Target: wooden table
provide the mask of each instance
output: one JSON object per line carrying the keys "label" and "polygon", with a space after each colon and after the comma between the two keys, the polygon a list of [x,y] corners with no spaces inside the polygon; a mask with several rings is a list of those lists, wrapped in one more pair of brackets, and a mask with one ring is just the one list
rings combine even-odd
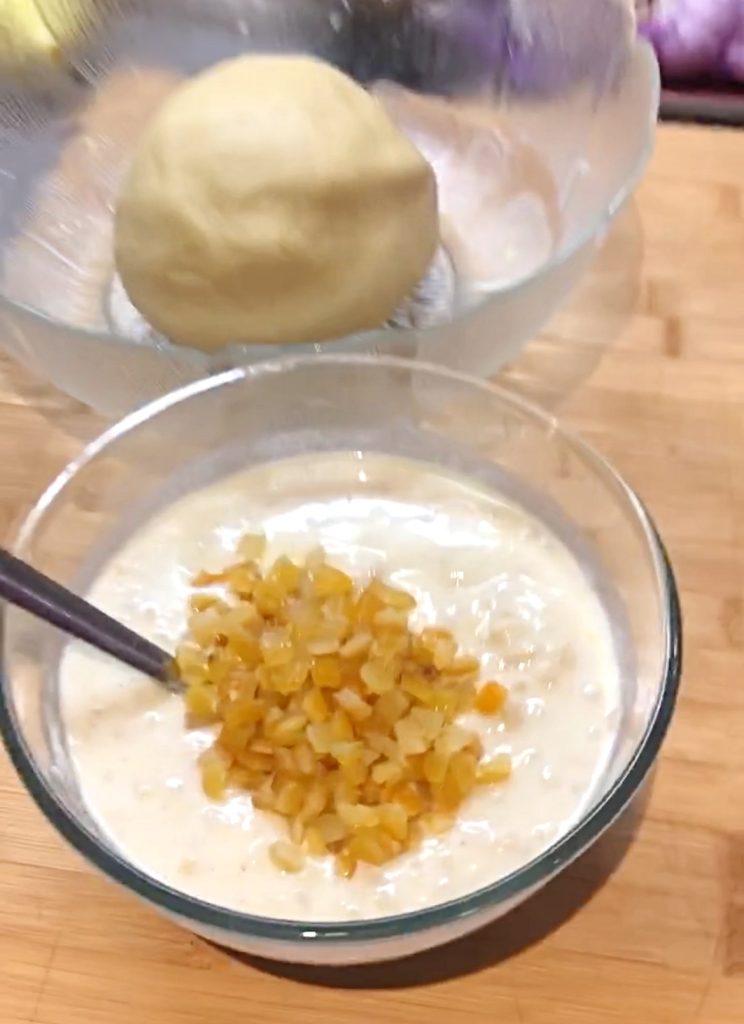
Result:
{"label": "wooden table", "polygon": [[[37,1021],[47,1024],[167,1024],[301,1021],[320,1024],[497,1021],[501,1024],[741,1024],[744,1008],[744,134],[663,127],[653,167],[583,290],[511,372],[517,385],[553,404],[618,466],[647,502],[667,542],[680,582],[686,622],[686,670],[680,706],[642,815],[639,807],[544,893],[495,927],[428,957],[341,974],[271,968],[233,958],[167,923],[91,872],[65,848],[25,795],[6,760],[0,761],[0,1024]],[[32,380],[6,361],[0,364],[0,524],[9,525],[98,425],[90,413]]]}

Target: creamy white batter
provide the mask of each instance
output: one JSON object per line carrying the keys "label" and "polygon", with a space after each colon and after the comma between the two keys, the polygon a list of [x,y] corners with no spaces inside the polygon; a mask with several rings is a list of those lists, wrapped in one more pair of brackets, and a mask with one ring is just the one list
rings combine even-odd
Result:
{"label": "creamy white batter", "polygon": [[415,624],[437,623],[452,629],[463,650],[481,657],[485,677],[507,684],[510,694],[504,721],[469,716],[466,724],[481,733],[486,753],[511,752],[514,776],[503,786],[482,788],[466,803],[455,828],[381,869],[361,865],[351,881],[336,877],[331,860],[310,860],[298,875],[280,874],[268,859],[268,846],[285,835],[284,822],[252,808],[249,796],[237,794],[218,804],[202,794],[196,755],[211,742],[208,731],[187,731],[181,699],[164,693],[155,683],[75,642],[67,648],[60,671],[63,717],[84,800],[112,844],[141,869],[182,891],[215,904],[267,916],[310,921],[361,919],[400,913],[443,902],[490,884],[535,857],[575,823],[594,797],[612,751],[621,713],[620,674],[608,618],[585,574],[567,548],[537,520],[500,497],[422,465],[385,456],[348,453],[285,461],[251,470],[181,499],[149,522],[109,561],[90,591],[92,602],[170,650],[184,629],[190,577],[202,568],[216,570],[233,561],[237,541],[245,531],[263,530],[268,538],[267,560],[284,553],[297,558],[321,543],[332,562],[361,578],[373,570],[415,594],[418,601]]}

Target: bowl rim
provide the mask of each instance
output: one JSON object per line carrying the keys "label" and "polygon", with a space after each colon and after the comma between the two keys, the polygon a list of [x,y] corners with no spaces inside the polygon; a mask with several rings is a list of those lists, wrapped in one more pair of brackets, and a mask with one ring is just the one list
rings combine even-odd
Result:
{"label": "bowl rim", "polygon": [[[22,738],[7,685],[4,665],[0,665],[0,735],[22,782],[49,822],[87,861],[139,897],[198,929],[215,929],[242,937],[285,943],[312,942],[322,945],[377,942],[432,929],[478,914],[529,894],[581,854],[620,815],[640,786],[655,761],[671,719],[679,687],[682,655],[681,609],[674,575],[659,533],[640,499],[607,461],[577,435],[559,425],[555,417],[516,394],[490,382],[427,363],[390,356],[341,354],[270,361],[232,370],[183,387],[129,414],[92,441],[44,492],[18,531],[11,548],[20,554],[60,495],[79,472],[119,440],[173,407],[203,393],[312,365],[388,367],[439,377],[490,393],[494,399],[567,441],[573,450],[619,491],[641,531],[654,566],[657,590],[665,617],[663,644],[664,664],[658,697],[644,732],[623,772],[604,796],[572,828],[533,860],[493,883],[453,900],[412,912],[367,920],[319,923],[267,918],[232,910],[191,897],[155,879],[104,846],[90,830],[76,820],[44,780]],[[4,660],[4,625],[6,610],[0,607],[0,651]]]}
{"label": "bowl rim", "polygon": [[[651,99],[644,136],[640,143],[637,158],[631,172],[609,197],[605,205],[592,224],[556,252],[535,270],[524,274],[510,282],[497,285],[485,292],[481,300],[472,306],[459,311],[445,325],[450,326],[465,322],[503,297],[516,295],[553,274],[569,263],[577,254],[605,232],[636,189],[653,154],[659,106],[661,101],[661,73],[655,51],[647,40],[638,36],[628,50],[629,64],[637,58],[643,62],[644,70],[649,76]],[[270,345],[237,342],[227,347],[227,351],[249,347],[258,354],[259,361],[329,351],[349,353],[367,349],[371,344],[386,342],[397,336],[414,336],[423,343],[437,335],[444,325],[436,323],[425,327],[405,328],[380,328],[355,333],[339,339],[324,339],[294,344]],[[104,330],[65,323],[26,303],[9,298],[0,291],[0,314],[18,312],[45,330],[70,330],[89,341],[118,347],[153,348],[113,330]],[[224,363],[219,364],[217,353],[188,346],[178,346],[165,339],[157,344],[166,352],[180,352],[221,372],[225,367]]]}

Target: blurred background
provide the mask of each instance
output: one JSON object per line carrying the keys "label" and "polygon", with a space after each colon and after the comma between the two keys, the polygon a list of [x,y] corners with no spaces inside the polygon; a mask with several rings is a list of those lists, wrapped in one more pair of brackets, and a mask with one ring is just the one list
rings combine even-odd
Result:
{"label": "blurred background", "polygon": [[654,45],[661,66],[664,84],[661,112],[664,118],[744,125],[744,0],[635,0],[641,33]]}

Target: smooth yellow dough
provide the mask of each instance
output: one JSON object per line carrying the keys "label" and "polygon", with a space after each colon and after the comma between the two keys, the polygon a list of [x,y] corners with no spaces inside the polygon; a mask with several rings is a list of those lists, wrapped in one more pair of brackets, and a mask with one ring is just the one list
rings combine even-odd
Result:
{"label": "smooth yellow dough", "polygon": [[118,270],[131,301],[155,328],[177,343],[211,350],[233,342],[280,344],[330,339],[381,325],[426,272],[438,244],[436,183],[430,166],[371,95],[341,72],[313,58],[255,56],[224,63],[180,87],[163,105],[143,137],[121,195],[116,215],[115,252]]}

